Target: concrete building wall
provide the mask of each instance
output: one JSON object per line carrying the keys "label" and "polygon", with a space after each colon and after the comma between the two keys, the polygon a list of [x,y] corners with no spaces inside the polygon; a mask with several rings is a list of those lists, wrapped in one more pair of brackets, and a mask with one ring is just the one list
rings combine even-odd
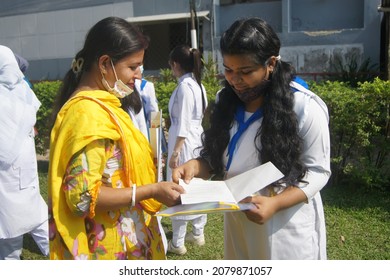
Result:
{"label": "concrete building wall", "polygon": [[27,74],[31,80],[46,80],[61,79],[68,69],[75,54],[82,48],[87,31],[98,21],[108,16],[115,15],[115,16],[126,17],[133,14],[133,1],[73,9],[69,9],[11,16],[0,17],[0,44],[8,46],[16,53],[27,59],[30,64]]}
{"label": "concrete building wall", "polygon": [[[379,64],[380,54],[380,30],[382,14],[376,10],[381,0],[324,0],[320,1],[306,0],[290,0],[254,1],[231,5],[234,1],[224,0],[195,0],[197,11],[209,11],[207,17],[201,19],[203,48],[205,59],[211,53],[222,72],[222,60],[218,50],[220,35],[236,19],[249,16],[258,16],[270,23],[280,37],[282,45],[281,54],[284,60],[291,61],[299,73],[312,72],[316,73],[328,71],[336,56],[345,60],[353,54],[358,54],[361,59],[369,58],[373,64]],[[31,80],[52,79],[61,79],[69,68],[72,58],[81,47],[88,29],[100,19],[113,15],[125,18],[177,13],[189,13],[189,0],[79,0],[47,1],[46,6],[43,0],[2,0],[2,4],[7,3],[6,9],[0,11],[0,43],[7,46],[30,61],[30,67],[27,73]],[[170,51],[169,47],[172,43],[168,37],[172,32],[170,25],[175,19],[139,23],[150,37],[153,48],[158,44],[159,60],[149,56],[145,60],[151,66],[148,70],[158,73],[160,67],[167,67],[164,62]],[[34,5],[24,6],[19,3],[30,3],[34,1],[41,4],[39,12]],[[189,19],[179,21],[179,23],[189,26]]]}
{"label": "concrete building wall", "polygon": [[[217,7],[217,15],[216,34],[215,43],[219,44],[220,34],[235,20],[244,16],[256,16],[266,20],[278,34],[282,45],[281,51],[282,59],[291,62],[299,73],[319,73],[331,71],[335,58],[341,58],[344,63],[348,63],[354,54],[358,59],[358,63],[369,58],[372,64],[379,65],[380,51],[381,14],[376,10],[381,0],[345,0],[341,1],[335,0],[318,1],[306,0],[281,0],[279,1],[267,1],[263,3],[259,1],[253,1],[257,3],[222,6]],[[221,55],[217,53],[219,68],[222,69]],[[218,50],[218,44],[214,48]]]}

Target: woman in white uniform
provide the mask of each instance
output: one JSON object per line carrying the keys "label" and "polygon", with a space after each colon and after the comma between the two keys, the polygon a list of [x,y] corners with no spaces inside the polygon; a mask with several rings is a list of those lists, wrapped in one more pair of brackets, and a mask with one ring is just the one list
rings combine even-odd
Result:
{"label": "woman in white uniform", "polygon": [[[168,134],[168,156],[167,179],[171,181],[172,169],[189,160],[199,156],[199,148],[201,145],[201,136],[203,132],[202,121],[207,105],[207,98],[206,91],[201,82],[201,55],[199,50],[183,45],[174,48],[171,52],[169,57],[169,61],[173,74],[178,80],[178,85],[172,94],[168,106],[171,123]],[[201,246],[205,243],[204,236],[204,228],[207,222],[207,214],[201,215],[190,215],[176,216],[171,218],[172,222],[173,237],[168,246],[168,251],[174,253],[182,255],[186,253],[185,240]],[[192,224],[192,231],[186,235],[186,229],[188,221]]]}
{"label": "woman in white uniform", "polygon": [[280,42],[276,34],[268,24],[259,18],[238,19],[222,36],[220,44],[225,70],[225,86],[220,93],[210,121],[211,127],[206,131],[200,158],[190,161],[173,171],[173,180],[183,179],[187,181],[194,177],[208,178],[212,174],[220,174],[226,178],[242,173],[263,163],[270,161],[284,173],[284,178],[247,198],[243,202],[252,202],[256,207],[248,211],[225,213],[224,228],[225,259],[326,259],[326,242],[325,221],[320,191],[326,184],[331,174],[330,167],[330,146],[327,107],[321,99],[312,92],[294,81],[295,77],[293,67],[282,60],[279,54]]}
{"label": "woman in white uniform", "polygon": [[0,260],[9,259],[19,259],[22,252],[24,234],[30,233],[44,255],[48,255],[49,251],[48,228],[48,207],[40,194],[34,136],[34,127],[36,119],[36,113],[41,104],[25,80],[24,76],[20,70],[13,52],[8,47],[0,46],[0,164]]}

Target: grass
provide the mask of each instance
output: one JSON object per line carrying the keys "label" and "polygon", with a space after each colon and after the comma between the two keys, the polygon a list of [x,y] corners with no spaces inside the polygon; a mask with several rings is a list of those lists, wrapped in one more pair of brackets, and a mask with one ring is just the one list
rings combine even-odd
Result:
{"label": "grass", "polygon": [[389,191],[385,192],[375,191],[367,192],[351,188],[333,188],[325,189],[323,194],[327,229],[328,248],[328,255],[329,259],[350,260],[390,260],[390,195]]}
{"label": "grass", "polygon": [[[322,192],[325,212],[327,235],[327,251],[329,260],[390,260],[390,191],[385,192],[375,191],[367,192],[350,187],[326,187]],[[183,257],[168,253],[167,258],[170,260],[214,260],[223,259],[223,214],[209,214],[205,231],[206,243],[203,247],[197,247],[190,244],[186,244],[188,252]],[[39,253],[39,250],[30,236],[25,236],[22,258],[26,260],[42,260],[47,259]],[[39,162],[41,192],[44,198],[47,199],[47,162]],[[168,229],[167,236],[168,240],[172,236],[170,218],[162,218],[162,225]]]}

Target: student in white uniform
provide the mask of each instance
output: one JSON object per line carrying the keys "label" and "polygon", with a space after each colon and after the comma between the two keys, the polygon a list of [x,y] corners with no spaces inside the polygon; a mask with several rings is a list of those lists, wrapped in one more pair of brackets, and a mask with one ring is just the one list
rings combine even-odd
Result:
{"label": "student in white uniform", "polygon": [[122,108],[129,114],[136,128],[138,128],[149,141],[149,126],[146,117],[145,110],[142,97],[140,93],[140,89],[136,87],[137,81],[142,80],[142,71],[139,66],[136,71],[134,85],[136,90],[131,94],[121,99]]}
{"label": "student in white uniform", "polygon": [[[198,149],[201,145],[201,135],[203,132],[202,121],[207,105],[207,98],[206,91],[201,82],[201,55],[199,50],[183,45],[174,48],[171,52],[169,57],[169,61],[173,74],[178,80],[178,85],[172,94],[168,106],[171,123],[168,134],[168,156],[167,179],[171,181],[172,169],[185,162],[200,155]],[[185,240],[194,244],[201,245],[205,244],[204,235],[204,228],[207,222],[207,214],[200,215],[190,215],[176,216],[171,218],[172,224],[173,236],[168,246],[168,251],[174,253],[181,255],[186,254]],[[192,231],[186,234],[186,228],[189,221],[192,225]]]}
{"label": "student in white uniform", "polygon": [[23,246],[23,234],[30,233],[44,256],[49,254],[48,226],[48,208],[40,193],[34,137],[35,136],[34,127],[36,119],[36,113],[41,104],[25,80],[13,53],[8,47],[0,46],[0,150],[0,260],[11,259],[20,259]]}
{"label": "student in white uniform", "polygon": [[[150,127],[150,121],[151,113],[154,112],[158,112],[159,110],[157,97],[156,96],[154,84],[151,82],[142,77],[141,79],[136,79],[135,82],[135,87],[136,89],[139,93],[141,97],[142,103],[143,101],[143,108],[146,120],[148,127]],[[140,67],[141,74],[143,75],[144,69],[142,64]]]}
{"label": "student in white uniform", "polygon": [[[134,84],[136,93],[132,96],[125,97],[121,101],[133,121],[135,126],[141,131],[148,140],[150,140],[149,132],[150,124],[150,120],[151,112],[158,112],[158,105],[155,93],[154,84],[148,81],[142,77],[144,70],[142,64],[138,70],[137,77]],[[136,95],[138,100],[134,100]]]}
{"label": "student in white uniform", "polygon": [[279,56],[280,42],[276,34],[268,24],[259,18],[249,18],[235,21],[221,37],[220,44],[225,72],[225,86],[220,93],[210,121],[210,129],[206,131],[200,158],[191,160],[173,171],[173,180],[178,182],[179,176],[187,181],[194,177],[209,178],[211,174],[219,174],[227,178],[240,174],[261,164],[270,161],[286,175],[282,180],[248,197],[243,201],[255,203],[255,209],[239,212],[224,213],[224,259],[296,259],[300,260],[313,259],[326,259],[326,235],[324,214],[320,191],[326,184],[331,174],[330,165],[330,147],[327,106],[318,96],[294,81],[294,68]]}

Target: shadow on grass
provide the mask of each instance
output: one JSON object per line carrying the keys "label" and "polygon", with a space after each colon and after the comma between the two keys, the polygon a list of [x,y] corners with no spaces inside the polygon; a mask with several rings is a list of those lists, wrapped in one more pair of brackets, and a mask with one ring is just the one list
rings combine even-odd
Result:
{"label": "shadow on grass", "polygon": [[377,208],[379,207],[390,214],[390,190],[377,190],[379,189],[369,190],[353,186],[326,186],[321,192],[322,197],[324,205],[328,205],[345,209],[350,208],[356,209]]}
{"label": "shadow on grass", "polygon": [[23,238],[23,251],[21,257],[22,260],[45,260],[49,258],[45,256],[44,256],[41,252],[39,248],[30,234],[25,234]]}
{"label": "shadow on grass", "polygon": [[38,165],[38,172],[41,173],[48,173],[49,165],[49,161],[45,160],[39,160],[37,161]]}

